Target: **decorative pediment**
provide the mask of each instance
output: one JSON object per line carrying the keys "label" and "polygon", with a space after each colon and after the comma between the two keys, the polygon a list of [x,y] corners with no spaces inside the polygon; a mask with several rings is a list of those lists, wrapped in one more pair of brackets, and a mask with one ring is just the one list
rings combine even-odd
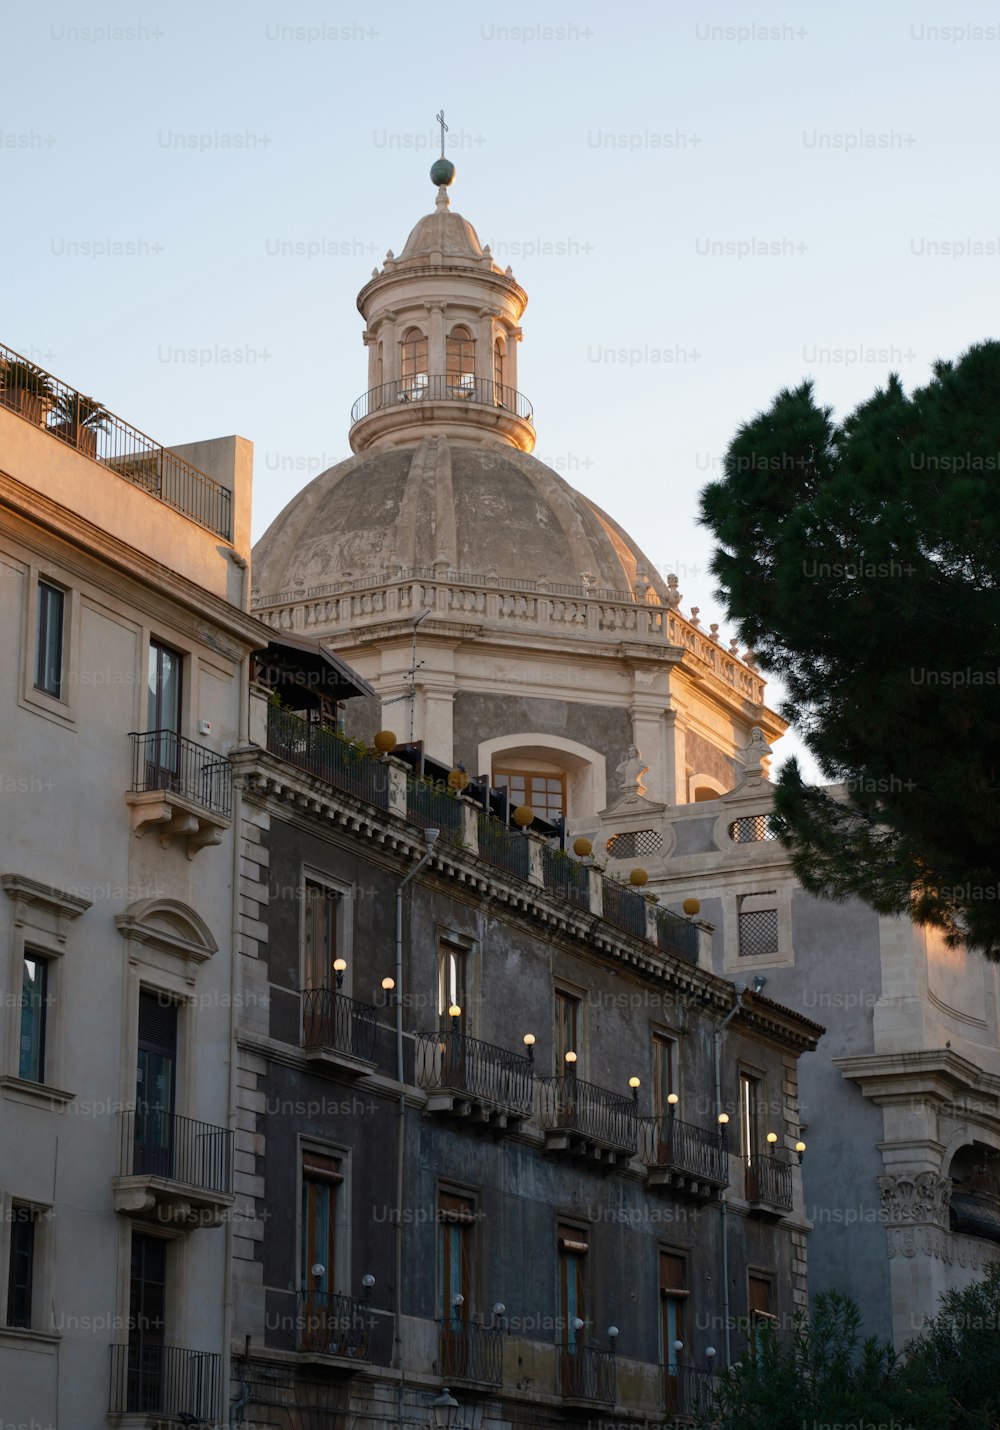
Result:
{"label": "decorative pediment", "polygon": [[158,952],[181,957],[187,962],[204,963],[218,950],[218,945],[206,923],[195,911],[178,901],[167,899],[149,899],[133,902],[124,913],[116,916],[115,923],[119,930],[131,943],[148,947]]}
{"label": "decorative pediment", "polygon": [[3,888],[14,903],[15,926],[21,927],[27,924],[54,933],[60,943],[66,943],[69,923],[92,906],[91,901],[18,874],[9,873],[0,876]]}

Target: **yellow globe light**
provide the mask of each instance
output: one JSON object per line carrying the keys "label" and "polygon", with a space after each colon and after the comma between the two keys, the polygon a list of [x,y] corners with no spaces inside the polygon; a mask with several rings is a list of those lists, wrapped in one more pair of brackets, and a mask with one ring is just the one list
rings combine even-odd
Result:
{"label": "yellow globe light", "polygon": [[642,887],[647,884],[649,877],[648,873],[645,869],[639,868],[633,868],[629,875],[629,882],[632,886],[637,888]]}
{"label": "yellow globe light", "polygon": [[392,991],[395,987],[395,980],[390,976],[386,976],[381,981],[381,986],[384,991]]}
{"label": "yellow globe light", "polygon": [[769,1132],[766,1137],[767,1142],[773,1147],[777,1142],[778,1138],[777,1133]]}
{"label": "yellow globe light", "polygon": [[729,1124],[730,1119],[728,1114],[724,1112],[719,1114],[717,1121],[718,1120],[719,1125],[724,1127]]}
{"label": "yellow globe light", "polygon": [[512,817],[514,822],[518,827],[523,829],[528,827],[534,821],[534,814],[532,808],[527,805],[519,805],[514,809]]}
{"label": "yellow globe light", "polygon": [[689,916],[696,916],[701,910],[701,905],[699,900],[693,897],[689,897],[683,901],[682,906],[683,912]]}
{"label": "yellow globe light", "polygon": [[574,1065],[577,1060],[577,1055],[575,1051],[568,1051],[565,1055],[565,1061],[567,1064]]}
{"label": "yellow globe light", "polygon": [[591,856],[593,848],[592,841],[584,837],[579,837],[573,841],[573,852],[580,858]]}
{"label": "yellow globe light", "polygon": [[447,1011],[450,1018],[458,1018],[461,1014],[461,1010],[460,1006],[456,1004],[452,1004]]}
{"label": "yellow globe light", "polygon": [[449,772],[447,779],[448,787],[458,793],[460,793],[470,784],[470,777],[463,769],[455,768]]}
{"label": "yellow globe light", "polygon": [[386,754],[392,751],[398,742],[396,734],[389,730],[380,730],[374,737],[373,743],[376,750],[382,754]]}
{"label": "yellow globe light", "polygon": [[628,1080],[628,1084],[631,1089],[636,1090],[641,1086],[641,1081],[637,1076],[633,1076]]}
{"label": "yellow globe light", "polygon": [[534,1046],[536,1041],[535,1035],[528,1033],[524,1035],[523,1040],[524,1045],[529,1048]]}

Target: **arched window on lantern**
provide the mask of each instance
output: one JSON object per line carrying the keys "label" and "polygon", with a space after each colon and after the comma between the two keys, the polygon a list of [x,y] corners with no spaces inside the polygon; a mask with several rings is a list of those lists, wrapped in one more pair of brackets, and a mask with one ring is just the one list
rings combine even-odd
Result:
{"label": "arched window on lantern", "polygon": [[449,395],[471,396],[475,386],[475,342],[469,330],[463,326],[455,326],[446,341],[446,370]]}
{"label": "arched window on lantern", "polygon": [[405,333],[401,346],[401,378],[404,398],[412,399],[425,396],[428,385],[428,341],[426,336],[419,328],[411,328]]}
{"label": "arched window on lantern", "polygon": [[498,404],[502,404],[504,399],[503,395],[506,384],[506,351],[503,339],[497,338],[494,345],[494,399]]}

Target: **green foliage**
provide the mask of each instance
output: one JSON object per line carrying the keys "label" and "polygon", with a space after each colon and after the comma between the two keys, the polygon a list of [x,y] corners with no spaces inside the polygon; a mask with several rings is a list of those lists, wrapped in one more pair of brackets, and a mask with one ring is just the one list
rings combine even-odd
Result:
{"label": "green foliage", "polygon": [[949,1407],[948,1430],[995,1430],[1000,1424],[1000,1264],[993,1263],[983,1279],[961,1292],[947,1292],[942,1298],[942,1311],[927,1324],[921,1336],[907,1347],[907,1380],[916,1399],[944,1395]]}
{"label": "green foliage", "polygon": [[794,760],[784,765],[776,789],[776,829],[802,882],[812,892],[838,900],[858,895],[883,913],[907,913],[942,930],[952,944],[963,940],[1000,960],[1000,700],[1000,403],[1000,342],[974,345],[957,363],[938,362],[931,383],[907,397],[896,374],[840,425],[815,401],[811,382],[779,394],[771,408],[740,428],[727,453],[724,477],[702,492],[702,519],[718,541],[712,567],[740,637],[787,687],[782,713],[797,728],[827,779],[847,787],[843,804],[804,784]]}
{"label": "green foliage", "polygon": [[70,426],[89,428],[96,431],[105,430],[110,419],[106,408],[94,399],[80,394],[64,392],[59,394],[54,406],[54,410],[60,422]]}
{"label": "green foliage", "polygon": [[11,390],[26,392],[50,401],[53,392],[51,380],[44,371],[29,361],[17,358],[2,360],[2,372],[3,386]]}

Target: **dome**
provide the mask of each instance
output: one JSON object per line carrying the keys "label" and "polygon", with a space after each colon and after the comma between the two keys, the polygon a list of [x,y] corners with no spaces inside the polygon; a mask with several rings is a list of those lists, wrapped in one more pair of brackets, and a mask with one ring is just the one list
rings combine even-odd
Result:
{"label": "dome", "polygon": [[434,212],[421,218],[413,228],[401,253],[396,260],[397,265],[420,259],[425,262],[438,252],[445,263],[464,260],[480,263],[483,257],[483,250],[473,225],[441,203]]}
{"label": "dome", "polygon": [[364,580],[375,584],[404,570],[432,568],[508,580],[614,591],[642,601],[667,602],[666,587],[651,562],[616,523],[545,464],[515,448],[454,444],[435,434],[410,447],[364,452],[323,472],[289,502],[258,543],[253,552],[253,584],[263,597]]}

